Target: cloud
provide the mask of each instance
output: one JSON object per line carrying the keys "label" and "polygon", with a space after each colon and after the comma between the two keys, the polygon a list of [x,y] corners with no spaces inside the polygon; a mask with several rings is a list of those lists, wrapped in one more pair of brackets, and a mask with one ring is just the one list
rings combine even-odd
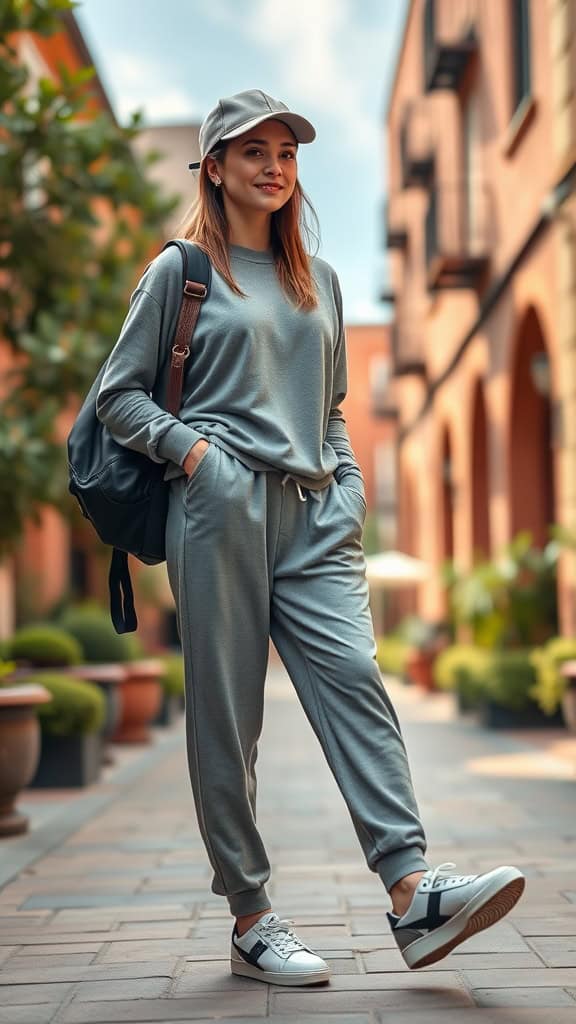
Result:
{"label": "cloud", "polygon": [[124,124],[134,110],[143,108],[146,123],[158,124],[175,122],[200,120],[202,115],[200,103],[195,102],[189,91],[170,84],[170,75],[159,61],[155,66],[148,57],[140,58],[133,53],[117,50],[107,54],[106,65],[107,77],[112,83],[118,120]]}
{"label": "cloud", "polygon": [[[375,142],[374,116],[380,104],[374,103],[373,88],[375,83],[379,91],[387,54],[391,62],[395,40],[390,30],[374,24],[369,16],[363,25],[358,18],[358,7],[347,0],[291,0],[289,17],[284,6],[273,0],[253,0],[250,13],[244,15],[238,25],[248,37],[264,49],[273,51],[275,69],[291,102],[303,101],[308,109],[330,117],[342,132],[347,146],[373,149]],[[362,76],[357,75],[359,66],[363,68]]]}

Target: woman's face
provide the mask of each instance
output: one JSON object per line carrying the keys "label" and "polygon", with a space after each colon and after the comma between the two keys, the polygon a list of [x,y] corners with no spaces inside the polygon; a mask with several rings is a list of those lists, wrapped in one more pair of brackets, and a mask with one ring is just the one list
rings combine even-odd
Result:
{"label": "woman's face", "polygon": [[270,214],[281,208],[290,198],[295,188],[297,177],[297,142],[291,130],[284,122],[271,118],[261,123],[249,131],[229,141],[223,162],[219,167],[213,158],[208,158],[208,171],[214,177],[217,172],[222,180],[220,188],[224,190],[224,201],[243,208],[244,212],[265,213]]}

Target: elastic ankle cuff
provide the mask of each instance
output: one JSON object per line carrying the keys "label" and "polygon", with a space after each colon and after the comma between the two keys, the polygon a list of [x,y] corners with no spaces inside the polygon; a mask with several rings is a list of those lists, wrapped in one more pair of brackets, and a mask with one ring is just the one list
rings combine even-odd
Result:
{"label": "elastic ankle cuff", "polygon": [[247,915],[268,909],[271,905],[268,895],[264,886],[254,890],[247,890],[237,893],[227,894],[227,897],[231,913],[236,917]]}
{"label": "elastic ankle cuff", "polygon": [[394,851],[381,857],[376,863],[375,868],[389,894],[393,886],[405,876],[414,872],[430,870],[430,866],[427,862],[422,851],[419,847],[409,847]]}

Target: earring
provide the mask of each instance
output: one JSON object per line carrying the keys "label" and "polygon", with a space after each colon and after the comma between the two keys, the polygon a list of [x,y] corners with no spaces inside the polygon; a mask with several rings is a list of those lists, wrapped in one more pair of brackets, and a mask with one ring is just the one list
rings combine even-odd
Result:
{"label": "earring", "polygon": [[212,179],[214,185],[217,186],[221,185],[221,179],[218,177],[214,178],[216,179]]}

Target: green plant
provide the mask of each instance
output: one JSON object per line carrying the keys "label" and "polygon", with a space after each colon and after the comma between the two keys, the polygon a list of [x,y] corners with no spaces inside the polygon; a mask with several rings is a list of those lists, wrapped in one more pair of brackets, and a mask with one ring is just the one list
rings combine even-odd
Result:
{"label": "green plant", "polygon": [[183,657],[180,655],[165,655],[160,658],[164,665],[164,669],[161,681],[165,692],[168,696],[172,695],[179,696],[184,693],[184,668]]}
{"label": "green plant", "polygon": [[53,624],[38,623],[18,629],[7,642],[7,656],[17,661],[23,661],[38,666],[59,666],[80,664],[82,660],[82,649],[77,640],[63,629]]}
{"label": "green plant", "polygon": [[135,650],[134,643],[130,638],[133,634],[117,634],[111,621],[109,613],[93,602],[87,602],[81,605],[71,605],[59,616],[58,625],[75,638],[82,648],[84,661],[88,663],[123,662],[133,659]]}
{"label": "green plant", "polygon": [[443,577],[448,590],[452,618],[455,624],[471,627],[473,640],[478,646],[494,649],[524,648],[543,643],[558,631],[556,570],[560,547],[559,541],[552,540],[541,550],[532,546],[530,531],[521,531],[495,560],[480,562],[469,571],[459,571],[452,562],[444,568]]}
{"label": "green plant", "polygon": [[437,687],[442,690],[452,691],[459,689],[459,682],[466,678],[481,678],[488,654],[484,649],[469,644],[455,644],[446,648],[439,654],[434,663],[433,670],[434,681]]}
{"label": "green plant", "polygon": [[405,641],[395,636],[377,637],[377,663],[382,672],[401,678],[405,677],[406,664],[410,651],[409,645]]}
{"label": "green plant", "polygon": [[105,697],[97,685],[67,676],[62,676],[55,673],[39,673],[19,680],[19,685],[35,683],[44,687],[52,694],[52,701],[38,706],[37,711],[42,731],[52,735],[65,736],[97,732],[105,721]]}
{"label": "green plant", "polygon": [[531,662],[536,672],[536,682],[531,691],[531,695],[545,714],[552,715],[560,705],[568,680],[560,673],[560,668],[563,663],[570,660],[576,659],[576,638],[556,637],[540,648],[536,648],[531,655]]}
{"label": "green plant", "polygon": [[531,691],[536,679],[535,670],[531,662],[532,649],[508,651],[493,651],[486,660],[486,674],[481,687],[481,696],[504,708],[514,711],[521,711],[529,707],[533,702],[531,695]]}

